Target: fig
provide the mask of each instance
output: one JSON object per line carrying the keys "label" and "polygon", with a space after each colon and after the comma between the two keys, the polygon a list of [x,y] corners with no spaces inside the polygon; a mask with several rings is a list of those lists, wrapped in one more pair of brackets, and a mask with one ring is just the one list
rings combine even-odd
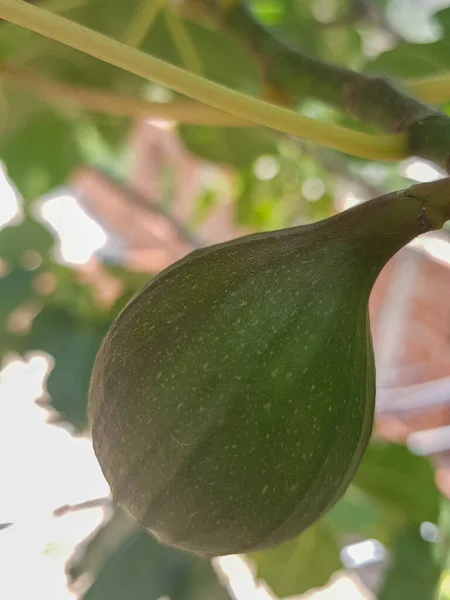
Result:
{"label": "fig", "polygon": [[95,451],[116,502],[161,541],[207,557],[271,548],[299,534],[328,511],[342,495],[357,470],[371,436],[375,398],[375,369],[367,306],[373,284],[384,265],[402,247],[421,233],[440,228],[448,215],[449,179],[381,196],[325,220],[309,225],[251,235],[193,252],[154,277],[119,314],[102,343],[93,369],[89,402],[89,414]]}

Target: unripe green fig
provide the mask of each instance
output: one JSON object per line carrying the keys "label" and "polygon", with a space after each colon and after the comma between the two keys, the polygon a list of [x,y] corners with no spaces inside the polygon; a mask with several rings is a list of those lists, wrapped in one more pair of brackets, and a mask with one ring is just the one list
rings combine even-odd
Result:
{"label": "unripe green fig", "polygon": [[447,179],[382,196],[326,220],[310,225],[249,236],[193,252],[158,275],[131,300],[114,322],[99,351],[92,376],[89,406],[94,448],[115,500],[162,542],[208,556],[247,552],[275,546],[299,534],[332,507],[347,488],[362,458],[371,435],[375,396],[375,372],[368,316],[368,298],[381,268],[401,247],[420,234],[443,225],[450,184]]}

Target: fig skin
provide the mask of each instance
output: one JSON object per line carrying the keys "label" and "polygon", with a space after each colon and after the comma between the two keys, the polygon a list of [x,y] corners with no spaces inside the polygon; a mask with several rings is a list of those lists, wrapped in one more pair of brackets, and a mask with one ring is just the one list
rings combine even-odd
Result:
{"label": "fig skin", "polygon": [[195,251],[156,276],[128,304],[113,323],[99,351],[92,375],[89,404],[94,449],[116,501],[162,542],[208,557],[271,548],[301,533],[331,508],[344,493],[361,461],[371,435],[375,398],[375,370],[368,315],[368,298],[381,268],[400,248],[421,233],[441,227],[444,219],[422,196],[398,192],[382,196],[333,217],[311,225],[253,235]]}

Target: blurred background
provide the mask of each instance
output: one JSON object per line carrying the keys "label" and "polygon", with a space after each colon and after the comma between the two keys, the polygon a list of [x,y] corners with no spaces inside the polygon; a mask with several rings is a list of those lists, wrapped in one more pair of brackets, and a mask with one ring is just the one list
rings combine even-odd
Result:
{"label": "blurred background", "polygon": [[[112,505],[108,488],[93,453],[86,415],[87,392],[93,360],[104,333],[131,295],[155,274],[193,249],[249,233],[313,222],[389,191],[443,176],[436,166],[414,158],[397,165],[353,158],[264,129],[188,125],[147,117],[145,107],[131,118],[114,113],[104,93],[163,103],[181,100],[178,95],[5,22],[0,22],[0,418],[0,598],[7,600],[160,600],[266,600],[279,598],[421,600],[450,598],[450,238],[448,229],[421,237],[397,254],[384,269],[373,291],[370,308],[377,367],[377,414],[373,439],[362,465],[344,497],[328,515],[298,538],[276,549],[245,557],[229,556],[209,562],[163,546]],[[186,0],[41,0],[40,5],[247,94],[284,102],[283,92],[264,81],[263,57],[246,49],[246,29],[254,23],[305,52],[340,65],[405,80],[449,69],[450,2],[446,0],[256,0],[245,2]],[[333,123],[356,126],[350,118],[309,97],[298,97],[293,104],[304,113]],[[231,6],[245,4],[244,36],[235,37],[224,16]],[[102,92],[86,103],[85,90]]]}

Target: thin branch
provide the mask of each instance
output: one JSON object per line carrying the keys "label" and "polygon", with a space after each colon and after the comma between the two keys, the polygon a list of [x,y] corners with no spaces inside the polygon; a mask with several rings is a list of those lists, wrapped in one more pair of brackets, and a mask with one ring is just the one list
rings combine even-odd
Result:
{"label": "thin branch", "polygon": [[182,240],[188,244],[194,249],[200,248],[205,245],[200,238],[193,233],[182,223],[161,206],[159,202],[150,199],[144,196],[134,189],[124,184],[118,179],[109,174],[97,168],[92,167],[105,181],[113,182],[115,186],[123,191],[126,196],[128,201],[140,209],[150,213],[156,213],[164,217],[170,223]]}
{"label": "thin branch", "polygon": [[57,82],[47,77],[37,74],[32,70],[26,68],[9,65],[0,65],[0,78],[4,78],[11,83],[35,94],[43,100],[61,105],[61,103],[94,112],[116,116],[140,119],[166,120],[189,124],[231,127],[255,126],[254,123],[240,119],[209,106],[195,102],[152,102],[132,96],[128,96],[77,86],[68,85]]}
{"label": "thin branch", "polygon": [[367,198],[373,198],[384,194],[388,191],[379,186],[368,181],[360,175],[351,171],[348,162],[338,154],[319,146],[313,146],[296,140],[301,150],[319,163],[329,171],[358,186],[367,196]]}
{"label": "thin branch", "polygon": [[129,47],[104,35],[62,17],[25,3],[21,0],[0,0],[0,17],[66,45],[139,76],[151,80],[204,103],[252,122],[357,156],[377,160],[398,160],[408,157],[411,153],[408,148],[408,138],[405,134],[396,136],[382,135],[378,136],[362,133],[329,123],[324,123],[222,86],[161,60]]}
{"label": "thin branch", "polygon": [[[169,102],[165,103],[148,101],[142,98],[89,88],[64,84],[37,73],[31,69],[14,65],[0,64],[0,76],[12,83],[35,94],[42,99],[59,105],[61,103],[81,108],[85,110],[114,116],[141,119],[166,120],[180,123],[224,127],[254,127],[255,123],[239,118],[208,105],[196,102]],[[450,97],[450,73],[437,76],[419,78],[408,82],[404,85],[417,96],[430,102],[440,102]]]}
{"label": "thin branch", "polygon": [[107,506],[111,505],[111,498],[107,497],[103,497],[101,498],[97,498],[71,505],[63,505],[53,510],[53,516],[58,517],[64,516],[68,513],[79,511],[86,510],[99,507]]}
{"label": "thin branch", "polygon": [[[123,96],[108,92],[103,92],[77,86],[70,86],[56,82],[48,78],[37,74],[32,70],[14,66],[0,65],[0,76],[12,83],[35,94],[42,99],[58,105],[64,104],[90,111],[122,117],[153,120],[160,119],[182,123],[228,127],[254,127],[253,123],[241,120],[209,106],[194,102],[155,103],[130,96]],[[328,169],[345,178],[354,182],[365,190],[370,198],[380,195],[386,191],[369,183],[356,174],[350,172],[346,161],[338,155],[319,146],[312,146],[293,138],[301,148]],[[182,237],[193,244],[192,234],[185,232]],[[194,245],[201,246],[200,242]]]}

